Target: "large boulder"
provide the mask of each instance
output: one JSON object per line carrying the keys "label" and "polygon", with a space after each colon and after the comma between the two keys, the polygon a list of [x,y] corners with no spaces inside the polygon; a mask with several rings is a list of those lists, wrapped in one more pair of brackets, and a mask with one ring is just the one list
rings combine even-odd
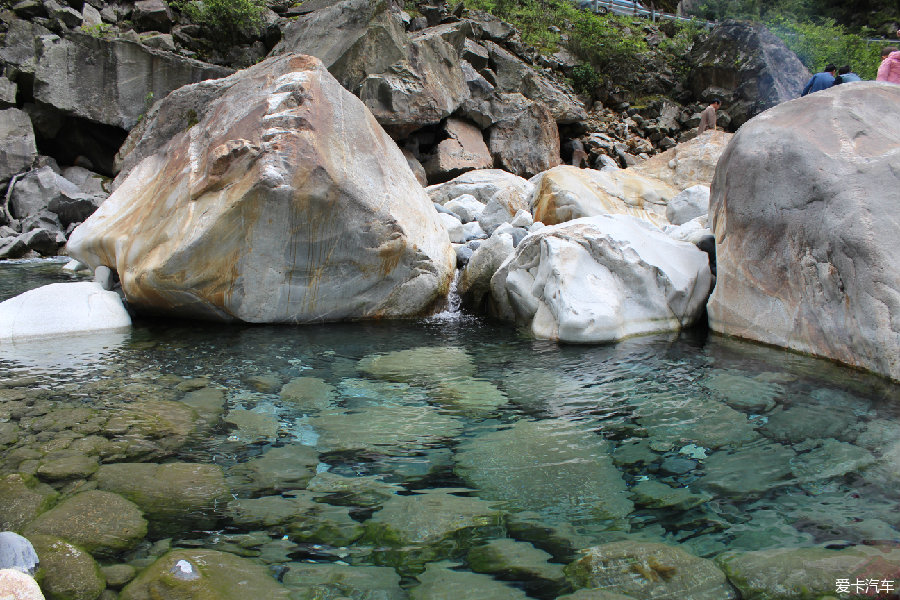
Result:
{"label": "large boulder", "polygon": [[718,280],[709,305],[709,324],[715,331],[826,357],[900,380],[900,305],[900,250],[896,243],[895,201],[900,180],[896,157],[900,149],[900,87],[875,81],[834,88],[778,106],[744,125],[721,158],[712,187],[709,221],[717,243]]}
{"label": "large boulder", "polygon": [[672,148],[628,169],[649,177],[655,178],[682,191],[696,185],[711,186],[718,160],[734,135],[721,131],[709,130],[692,139],[681,143]]}
{"label": "large boulder", "polygon": [[154,99],[161,99],[177,87],[207,79],[223,77],[231,73],[230,69],[204,63],[121,39],[108,40],[84,34],[73,33],[64,38],[53,36],[35,37],[34,92],[35,99],[60,111],[98,123],[129,129],[135,125]]}
{"label": "large boulder", "polygon": [[107,331],[108,332],[125,330],[131,327],[131,320],[117,293],[105,290],[98,282],[56,283],[33,289],[0,303],[0,341],[24,341],[32,339]]}
{"label": "large boulder", "polygon": [[[429,186],[426,191],[433,202],[443,205],[449,201],[464,195],[470,195],[483,204],[488,204],[500,191],[505,196],[512,198],[511,204],[527,210],[529,199],[535,187],[529,181],[521,177],[499,169],[487,169],[467,172],[445,183]],[[515,214],[514,210],[511,215]]]}
{"label": "large boulder", "polygon": [[574,342],[605,342],[645,333],[679,330],[694,323],[702,312],[711,284],[707,255],[691,244],[673,240],[651,225],[632,216],[608,214],[584,218],[541,229],[527,236],[519,245],[514,256],[503,264],[491,280],[491,294],[499,317],[527,324],[536,337]]}
{"label": "large boulder", "polygon": [[45,209],[59,216],[62,225],[83,221],[94,212],[104,199],[104,195],[86,194],[75,184],[54,171],[49,165],[29,172],[15,183],[10,197],[9,210],[14,218],[21,219],[38,214]]}
{"label": "large boulder", "polygon": [[731,118],[731,127],[737,128],[757,114],[782,102],[798,97],[810,74],[794,53],[787,48],[783,42],[760,23],[727,20],[717,25],[705,40],[693,47],[689,59],[693,67],[689,75],[689,86],[695,97],[711,100],[714,96],[722,96],[723,109]]}
{"label": "large boulder", "polygon": [[393,134],[401,137],[422,126],[437,123],[454,112],[468,96],[466,82],[460,66],[459,53],[462,48],[463,36],[448,36],[436,28],[430,28],[411,36],[406,34],[400,13],[388,1],[342,0],[334,3],[328,3],[300,17],[285,28],[283,40],[273,49],[273,54],[292,52],[303,53],[319,58],[344,87],[360,97],[381,124]]}
{"label": "large boulder", "polygon": [[532,179],[535,189],[530,201],[530,208],[535,220],[549,225],[553,225],[580,218],[608,214],[621,214],[630,215],[659,226],[666,223],[666,206],[669,200],[677,195],[678,191],[669,185],[653,178],[641,175],[630,169],[614,169],[594,170],[562,165],[547,171]]}
{"label": "large boulder", "polygon": [[493,165],[493,159],[483,138],[481,131],[475,126],[463,120],[451,118],[445,122],[444,129],[448,137],[438,144],[432,156],[425,165],[426,172],[431,179],[444,180],[456,176],[464,172],[479,169],[490,169]]}
{"label": "large boulder", "polygon": [[213,100],[197,126],[179,134],[141,162],[95,214],[73,232],[68,247],[70,255],[93,267],[105,265],[118,271],[128,302],[141,309],[204,318],[261,322],[302,322],[421,315],[448,290],[455,256],[435,210],[397,147],[358,99],[341,87],[317,58],[282,54],[227,78],[227,91]]}
{"label": "large boulder", "polygon": [[558,127],[549,109],[541,103],[530,100],[519,94],[501,94],[504,104],[504,110],[498,120],[489,130],[489,148],[494,160],[495,165],[519,176],[530,177],[560,164],[560,144]]}
{"label": "large boulder", "polygon": [[0,111],[0,183],[6,182],[16,174],[30,169],[38,155],[33,127],[29,116],[24,112],[15,108],[10,108]]}

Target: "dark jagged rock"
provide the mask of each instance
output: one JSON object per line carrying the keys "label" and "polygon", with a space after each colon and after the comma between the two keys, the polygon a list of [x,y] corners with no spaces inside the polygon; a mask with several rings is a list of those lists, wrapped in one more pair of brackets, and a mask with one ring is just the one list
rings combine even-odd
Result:
{"label": "dark jagged rock", "polygon": [[798,97],[810,74],[794,53],[762,24],[749,22],[725,21],[715,27],[706,40],[693,48],[690,59],[694,66],[689,76],[689,86],[695,97],[702,100],[710,100],[715,96],[723,96],[723,111],[731,116],[731,127],[735,129],[757,114],[779,103]]}

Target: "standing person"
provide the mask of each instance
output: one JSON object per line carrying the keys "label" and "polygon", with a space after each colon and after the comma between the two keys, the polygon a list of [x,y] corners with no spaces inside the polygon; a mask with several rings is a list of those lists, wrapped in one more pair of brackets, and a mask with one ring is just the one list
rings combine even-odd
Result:
{"label": "standing person", "polygon": [[835,85],[846,83],[862,81],[860,77],[852,71],[850,65],[846,65],[838,68],[838,74],[835,78],[834,86]]}
{"label": "standing person", "polygon": [[828,64],[823,71],[812,76],[801,93],[801,97],[805,96],[808,94],[830,88],[834,85],[835,81],[836,67],[832,64]]}
{"label": "standing person", "polygon": [[716,118],[717,120],[716,111],[721,107],[721,101],[716,97],[707,108],[702,111],[698,131],[698,136],[708,129],[716,130]]}
{"label": "standing person", "polygon": [[885,81],[900,84],[900,51],[895,47],[889,46],[882,49],[882,62],[877,73],[876,81]]}

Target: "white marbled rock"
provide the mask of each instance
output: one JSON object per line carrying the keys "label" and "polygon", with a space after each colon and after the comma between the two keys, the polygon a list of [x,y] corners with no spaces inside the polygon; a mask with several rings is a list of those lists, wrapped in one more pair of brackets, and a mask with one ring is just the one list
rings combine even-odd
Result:
{"label": "white marbled rock", "polygon": [[[308,322],[416,316],[426,313],[448,292],[456,257],[436,211],[410,169],[404,155],[358,98],[346,91],[315,57],[288,54],[275,57],[195,90],[211,98],[198,124],[180,132],[141,161],[95,214],[71,234],[68,254],[93,268],[104,264],[117,271],[126,297],[137,309],[172,315],[251,322]],[[162,120],[175,110],[164,99],[152,118]],[[220,91],[210,95],[209,86],[219,86]]]}
{"label": "white marbled rock", "polygon": [[573,342],[608,342],[635,335],[680,329],[693,323],[701,314],[708,294],[711,278],[707,255],[691,244],[675,241],[653,226],[635,217],[623,215],[599,215],[543,228],[529,235],[519,244],[514,255],[501,266],[491,280],[491,292],[499,317],[527,324],[536,337]]}
{"label": "white marbled rock", "polygon": [[669,222],[675,225],[681,225],[698,217],[706,215],[708,211],[710,191],[708,186],[698,184],[684,190],[669,200],[666,210],[666,216]]}
{"label": "white marbled rock", "polygon": [[0,342],[25,341],[30,339],[122,330],[131,327],[131,320],[117,293],[105,290],[95,281],[51,284],[31,290],[0,303]]}

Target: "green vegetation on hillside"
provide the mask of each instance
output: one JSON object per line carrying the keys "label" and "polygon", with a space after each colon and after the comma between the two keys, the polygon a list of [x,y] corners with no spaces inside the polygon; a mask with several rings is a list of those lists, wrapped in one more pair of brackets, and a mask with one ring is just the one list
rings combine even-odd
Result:
{"label": "green vegetation on hillside", "polygon": [[257,34],[262,26],[262,16],[266,7],[265,0],[169,0],[169,5],[185,15],[194,23],[200,25],[206,29],[210,39],[225,45],[237,43],[242,37],[251,37]]}
{"label": "green vegetation on hillside", "polygon": [[586,91],[603,81],[618,82],[646,68],[648,55],[657,51],[667,56],[667,62],[678,77],[686,75],[686,54],[700,30],[699,25],[689,21],[671,22],[670,35],[662,35],[654,48],[648,43],[645,28],[650,22],[641,18],[594,13],[579,9],[569,0],[464,0],[467,8],[484,10],[514,25],[521,33],[522,40],[546,53],[553,53],[563,46],[584,63],[576,68],[572,78],[576,89]]}
{"label": "green vegetation on hillside", "polygon": [[881,44],[867,42],[866,38],[861,35],[848,33],[846,29],[830,19],[818,24],[810,23],[799,23],[783,17],[768,23],[770,28],[800,59],[811,72],[819,72],[827,63],[833,63],[837,66],[848,64],[863,79],[874,80],[881,61]]}
{"label": "green vegetation on hillside", "polygon": [[850,2],[843,0],[703,0],[696,12],[696,16],[707,19],[714,20],[729,18],[739,18],[765,22],[772,22],[787,19],[802,23],[824,23],[830,21],[848,28],[854,33],[860,33],[864,35],[873,31],[878,35],[894,37],[900,18],[900,3],[896,0],[857,0]]}

